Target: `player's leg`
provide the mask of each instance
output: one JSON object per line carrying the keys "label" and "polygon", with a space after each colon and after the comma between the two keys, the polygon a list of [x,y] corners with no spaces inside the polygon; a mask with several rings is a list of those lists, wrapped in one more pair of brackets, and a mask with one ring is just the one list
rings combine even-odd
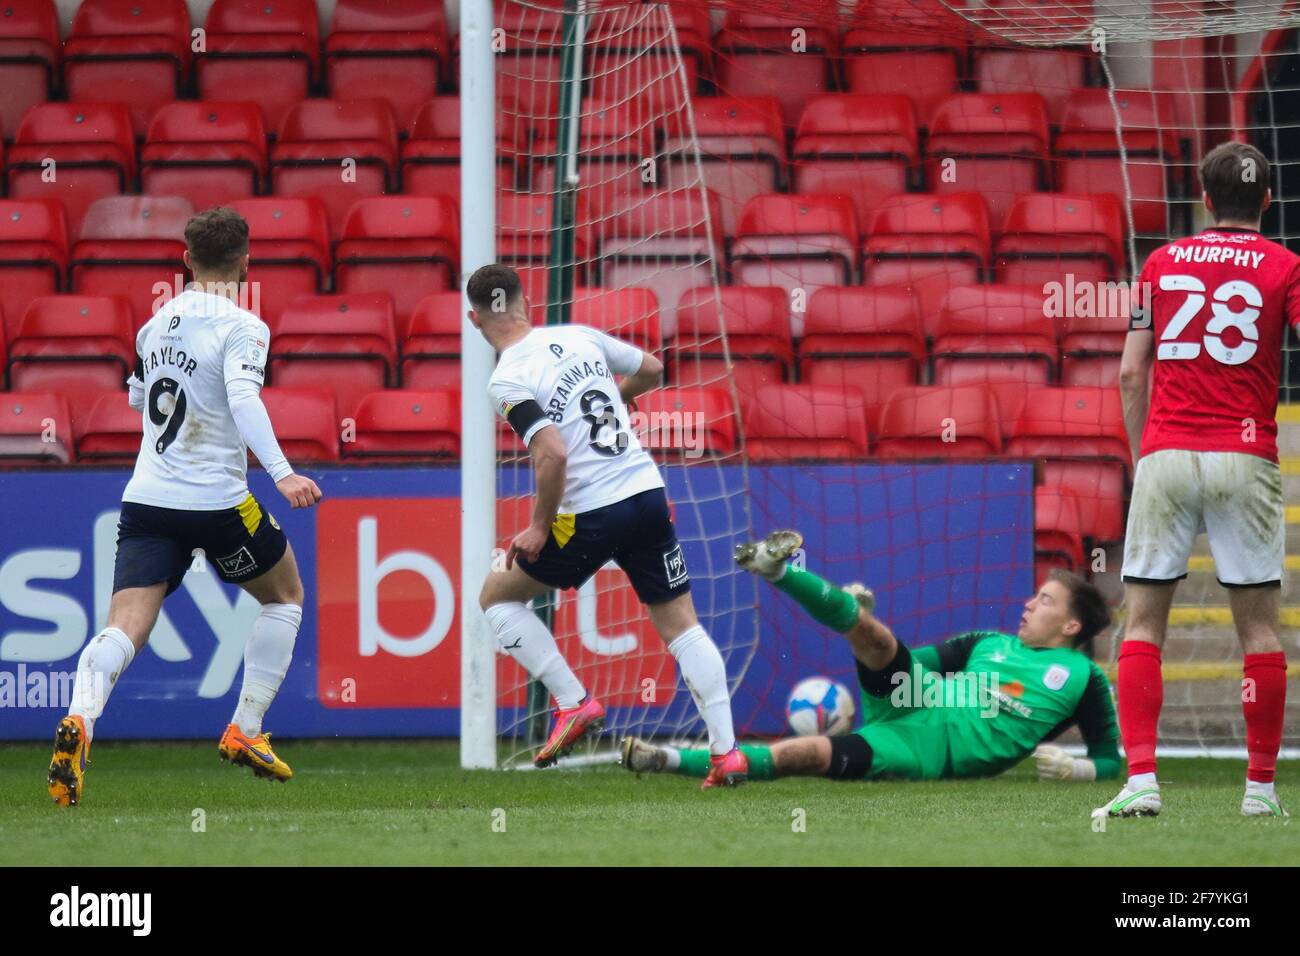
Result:
{"label": "player's leg", "polygon": [[588,693],[561,654],[552,633],[528,605],[530,600],[555,589],[572,588],[586,581],[607,558],[601,539],[604,508],[570,517],[573,525],[558,521],[535,563],[519,557],[510,568],[490,571],[480,592],[480,604],[500,649],[511,656],[535,680],[540,680],[556,703],[557,712],[549,738],[533,759],[536,766],[547,767],[569,752],[581,738],[602,728],[605,713],[601,703]]}
{"label": "player's leg", "polygon": [[103,715],[110,694],[137,653],[147,643],[166,595],[180,585],[191,560],[189,551],[172,536],[171,512],[132,503],[123,503],[119,525],[113,588],[106,626],[87,642],[79,658],[70,708],[56,728],[54,750],[47,776],[47,788],[53,800],[64,807],[78,804],[84,794],[84,775],[89,763],[89,751],[97,720]]}
{"label": "player's leg", "polygon": [[746,780],[747,760],[736,744],[726,666],[720,651],[699,620],[691,598],[689,576],[663,489],[652,489],[619,503],[628,510],[613,558],[624,571],[642,603],[646,605],[651,622],[675,661],[708,731],[711,772],[705,779],[704,788],[738,784]]}
{"label": "player's leg", "polygon": [[218,751],[220,758],[251,769],[256,776],[283,782],[294,776],[290,767],[272,750],[269,733],[263,733],[262,722],[288,671],[303,615],[304,590],[294,553],[274,517],[250,494],[240,506],[207,515],[203,524],[204,549],[219,578],[238,585],[262,605],[245,645],[243,679],[234,715],[219,740]]}
{"label": "player's leg", "polygon": [[1118,795],[1093,813],[1115,816],[1152,816],[1160,813],[1161,801],[1156,775],[1157,725],[1163,702],[1161,654],[1166,635],[1169,612],[1178,581],[1186,577],[1192,545],[1203,523],[1199,466],[1189,451],[1167,450],[1149,454],[1138,461],[1126,530],[1123,569],[1126,614],[1124,640],[1119,650],[1116,682],[1118,719],[1128,762],[1128,779]]}
{"label": "player's leg", "polygon": [[1234,622],[1243,651],[1242,707],[1246,726],[1248,761],[1246,789],[1240,812],[1252,816],[1287,816],[1274,790],[1274,778],[1284,725],[1287,661],[1279,636],[1279,609],[1285,550],[1285,514],[1280,471],[1277,464],[1252,455],[1224,453],[1212,456],[1207,480],[1206,526],[1218,580],[1227,589]]}

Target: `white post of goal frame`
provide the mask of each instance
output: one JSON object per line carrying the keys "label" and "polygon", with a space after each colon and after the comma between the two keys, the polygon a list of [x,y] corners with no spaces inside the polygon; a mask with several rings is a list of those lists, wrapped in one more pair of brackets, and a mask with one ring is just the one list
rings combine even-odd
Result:
{"label": "white post of goal frame", "polygon": [[[492,408],[487,398],[487,386],[494,367],[494,352],[467,318],[462,318],[461,345],[462,410],[461,415],[461,717],[460,762],[465,769],[496,767],[496,647],[486,621],[478,606],[478,593],[492,563],[492,551],[496,542],[496,442]],[[460,78],[461,144],[460,185],[462,294],[466,278],[478,267],[495,261],[496,117],[494,57],[492,49],[492,0],[460,0]],[[468,299],[463,295],[463,310],[468,310]]]}

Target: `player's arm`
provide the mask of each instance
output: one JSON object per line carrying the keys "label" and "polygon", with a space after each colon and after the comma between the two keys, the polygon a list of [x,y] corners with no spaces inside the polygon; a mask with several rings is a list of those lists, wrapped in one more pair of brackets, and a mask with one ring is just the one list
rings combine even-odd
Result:
{"label": "player's arm", "polygon": [[1149,393],[1150,371],[1154,358],[1153,304],[1151,300],[1148,272],[1144,269],[1139,280],[1128,333],[1121,358],[1120,385],[1123,413],[1134,467],[1138,461],[1141,441],[1149,410]]}
{"label": "player's arm", "polygon": [[635,398],[654,388],[661,382],[664,369],[662,361],[636,347],[592,328],[591,333],[596,337],[611,372],[622,377],[619,386],[620,395],[625,405],[631,403]]}
{"label": "player's arm", "polygon": [[955,673],[964,669],[975,646],[987,636],[987,632],[969,632],[952,638],[941,644],[912,649],[911,653],[914,661],[920,662],[926,669],[942,674]]}
{"label": "player's arm", "polygon": [[133,372],[128,376],[127,382],[129,407],[142,412],[145,408],[146,399],[142,358],[138,354]]}
{"label": "player's arm", "polygon": [[1090,671],[1090,678],[1074,714],[1087,748],[1087,757],[1081,758],[1073,757],[1057,746],[1044,744],[1039,746],[1034,753],[1040,780],[1078,780],[1087,781],[1116,778],[1121,771],[1121,759],[1118,748],[1119,732],[1108,680],[1094,663]]}
{"label": "player's arm", "polygon": [[528,449],[533,466],[536,492],[533,513],[528,527],[513,538],[506,556],[507,568],[512,567],[516,556],[521,554],[531,561],[536,560],[548,538],[562,498],[567,476],[567,450],[559,430],[543,409],[526,383],[508,378],[494,376],[489,386],[489,396],[495,406]]}
{"label": "player's arm", "polygon": [[295,474],[280,448],[265,406],[260,397],[265,364],[269,350],[269,332],[265,324],[236,327],[227,339],[224,366],[224,382],[231,416],[246,446],[253,451],[282,494],[294,508],[311,506],[320,500],[321,493],[316,483],[309,478]]}

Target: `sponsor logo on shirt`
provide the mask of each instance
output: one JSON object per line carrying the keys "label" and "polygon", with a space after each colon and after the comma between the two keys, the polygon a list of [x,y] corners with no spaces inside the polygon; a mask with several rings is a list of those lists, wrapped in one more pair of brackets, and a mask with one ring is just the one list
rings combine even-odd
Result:
{"label": "sponsor logo on shirt", "polygon": [[250,337],[247,344],[246,355],[247,361],[251,364],[261,366],[265,364],[266,358],[267,343],[263,340],[256,338]]}

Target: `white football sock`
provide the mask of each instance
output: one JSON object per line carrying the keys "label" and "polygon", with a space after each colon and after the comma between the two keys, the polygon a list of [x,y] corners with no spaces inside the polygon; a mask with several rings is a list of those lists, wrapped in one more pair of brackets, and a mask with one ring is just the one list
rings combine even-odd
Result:
{"label": "white football sock", "polygon": [[711,755],[724,755],[736,746],[725,665],[720,652],[701,625],[697,624],[681,634],[668,645],[669,652],[676,658],[684,680],[708,729]]}
{"label": "white football sock", "polygon": [[268,603],[263,605],[252,627],[244,652],[244,674],[238,704],[232,719],[246,736],[255,737],[261,733],[262,719],[275,697],[288,670],[302,617],[302,607],[290,604]]}
{"label": "white football sock", "polygon": [[499,648],[510,655],[535,679],[543,683],[561,710],[568,710],[578,706],[586,695],[584,688],[560,653],[554,637],[534,612],[521,602],[510,602],[491,605],[484,613],[495,635]]}
{"label": "white football sock", "polygon": [[1149,788],[1160,789],[1154,772],[1150,773],[1145,773],[1129,776],[1126,786],[1131,791],[1136,791]]}
{"label": "white football sock", "polygon": [[135,648],[128,636],[119,628],[107,627],[86,644],[79,658],[69,715],[80,715],[83,719],[88,737],[93,737],[95,722],[102,714],[108,698],[116,682],[134,657]]}

